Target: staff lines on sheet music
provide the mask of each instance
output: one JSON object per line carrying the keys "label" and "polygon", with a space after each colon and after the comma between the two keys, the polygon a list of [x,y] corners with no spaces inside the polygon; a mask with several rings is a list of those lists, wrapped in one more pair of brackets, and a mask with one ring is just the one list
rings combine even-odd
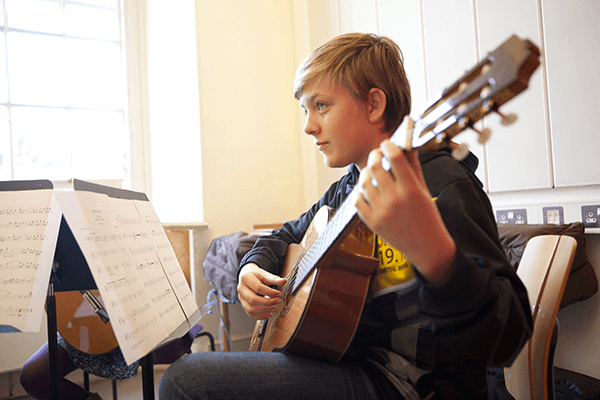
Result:
{"label": "staff lines on sheet music", "polygon": [[146,272],[150,270],[154,269],[159,266],[157,262],[146,259],[144,262],[138,262],[136,263],[136,267],[139,272]]}
{"label": "staff lines on sheet music", "polygon": [[[139,290],[124,296],[119,297],[120,302],[123,304],[131,302],[135,302],[139,300],[144,298],[144,292],[141,290]],[[119,303],[115,300],[114,299],[112,303],[114,307],[118,307]]]}
{"label": "staff lines on sheet music", "polygon": [[144,343],[144,338],[139,338],[140,334],[146,331],[150,327],[156,324],[158,317],[154,317],[154,318],[140,325],[130,332],[124,334],[125,338],[129,341],[134,339],[138,342],[132,346],[132,350],[138,348],[140,344]]}
{"label": "staff lines on sheet music", "polygon": [[0,248],[0,256],[10,256],[23,255],[28,254],[34,256],[38,256],[42,254],[42,250],[35,248],[20,248],[22,247],[16,248],[7,247],[3,248]]}
{"label": "staff lines on sheet music", "polygon": [[10,215],[39,214],[49,214],[51,207],[35,207],[31,208],[27,207],[20,207],[18,208],[0,208],[0,216],[5,215]]}
{"label": "staff lines on sheet music", "polygon": [[[0,299],[5,300],[31,299],[32,295],[32,291],[21,293],[13,293],[10,291],[1,291],[0,289]],[[2,307],[1,305],[0,308]]]}
{"label": "staff lines on sheet music", "polygon": [[166,281],[166,279],[163,274],[162,276],[158,276],[147,280],[143,280],[144,287],[149,288],[151,288],[157,285],[158,284]]}
{"label": "staff lines on sheet music", "polygon": [[19,317],[25,314],[30,314],[33,310],[32,308],[24,307],[11,307],[13,306],[6,308],[0,308],[0,314],[5,314],[5,316],[14,317]]}
{"label": "staff lines on sheet music", "polygon": [[119,254],[128,252],[128,249],[124,247],[114,248],[113,249],[112,247],[105,250],[97,251],[92,251],[91,254],[94,259],[103,258],[110,255],[117,255]]}
{"label": "staff lines on sheet music", "polygon": [[129,248],[129,251],[131,255],[136,256],[143,255],[151,253],[154,253],[154,246],[151,244],[147,246],[133,248]]}
{"label": "staff lines on sheet music", "polygon": [[9,261],[2,263],[0,263],[0,270],[11,270],[28,269],[32,269],[37,270],[39,267],[39,263],[30,261],[26,262],[17,260],[11,260],[13,261]]}
{"label": "staff lines on sheet music", "polygon": [[20,235],[15,234],[11,235],[0,235],[0,243],[11,242],[17,242],[28,241],[26,242],[35,241],[41,241],[45,240],[46,236],[45,234],[22,234]]}
{"label": "staff lines on sheet music", "polygon": [[174,293],[169,289],[165,291],[161,293],[160,293],[153,297],[151,299],[153,303],[158,303],[162,300],[170,296],[170,295]]}
{"label": "staff lines on sheet music", "polygon": [[39,282],[37,278],[18,278],[14,277],[16,278],[0,278],[0,285],[25,285],[34,284]]}
{"label": "staff lines on sheet music", "polygon": [[84,239],[92,243],[109,242],[114,242],[122,239],[122,238],[120,234],[116,234],[98,235],[90,234]]}
{"label": "staff lines on sheet music", "polygon": [[112,290],[117,290],[117,289],[131,285],[137,282],[138,281],[137,277],[133,277],[127,278],[123,277],[125,278],[121,278],[116,281],[110,282],[105,285],[105,289],[108,294]]}
{"label": "staff lines on sheet music", "polygon": [[125,239],[133,239],[134,241],[139,239],[146,240],[148,239],[148,235],[147,232],[133,232],[131,233],[127,233],[123,235]]}
{"label": "staff lines on sheet music", "polygon": [[119,224],[123,226],[141,225],[140,222],[141,221],[137,218],[119,217],[117,215],[116,219]]}
{"label": "staff lines on sheet music", "polygon": [[163,311],[161,312],[159,312],[159,318],[164,318],[164,316],[169,314],[175,310],[176,309],[180,307],[179,304],[172,304],[172,305]]}
{"label": "staff lines on sheet music", "polygon": [[16,228],[39,227],[43,226],[43,227],[47,226],[48,222],[47,220],[35,219],[31,220],[11,221],[8,221],[10,222],[4,224],[0,224],[0,228],[7,228],[9,229]]}
{"label": "staff lines on sheet music", "polygon": [[100,273],[106,273],[108,276],[112,277],[120,275],[122,272],[128,270],[131,265],[129,261],[125,260],[125,261],[119,263],[111,264],[100,266],[95,270]]}

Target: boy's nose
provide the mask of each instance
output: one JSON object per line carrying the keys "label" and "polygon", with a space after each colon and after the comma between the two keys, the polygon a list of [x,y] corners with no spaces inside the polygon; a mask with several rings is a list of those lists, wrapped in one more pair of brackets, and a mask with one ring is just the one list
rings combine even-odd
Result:
{"label": "boy's nose", "polygon": [[311,118],[309,114],[308,116],[307,114],[304,127],[304,132],[309,135],[314,135],[318,133],[318,126],[319,125],[314,122],[314,118]]}

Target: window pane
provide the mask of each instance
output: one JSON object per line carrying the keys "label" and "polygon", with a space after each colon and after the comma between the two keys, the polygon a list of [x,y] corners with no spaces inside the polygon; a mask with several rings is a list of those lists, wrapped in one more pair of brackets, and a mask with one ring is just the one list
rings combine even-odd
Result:
{"label": "window pane", "polygon": [[[0,103],[6,103],[8,99],[8,91],[6,83],[6,49],[5,45],[4,34],[0,32]],[[3,113],[0,117],[1,118],[3,117]]]}
{"label": "window pane", "polygon": [[118,18],[115,10],[71,4],[65,4],[66,31],[67,35],[89,38],[117,41],[119,40],[119,29]]}
{"label": "window pane", "polygon": [[[117,2],[120,0],[76,0],[73,2],[80,3],[94,5],[105,7],[108,7],[112,9],[116,9],[117,7]],[[68,5],[71,1],[67,0],[66,2]]]}
{"label": "window pane", "polygon": [[64,49],[65,43],[64,39],[55,37],[13,32],[8,32],[8,67],[11,102],[15,104],[28,104],[54,106],[62,106],[66,105],[64,85]]}
{"label": "window pane", "polygon": [[109,42],[102,42],[68,38],[67,42],[69,57],[66,63],[69,67],[68,77],[70,82],[68,86],[69,96],[68,101],[71,106],[76,107],[121,109],[123,105],[123,97],[120,48],[117,44]]}
{"label": "window pane", "polygon": [[12,180],[11,155],[10,134],[10,130],[7,115],[7,110],[5,106],[0,106],[0,180]]}
{"label": "window pane", "polygon": [[25,179],[39,179],[66,180],[72,178],[70,160],[70,147],[67,126],[67,111],[60,109],[25,107],[13,107],[11,111],[13,133],[14,179],[20,180]]}
{"label": "window pane", "polygon": [[7,14],[8,24],[10,28],[20,29],[51,33],[62,34],[64,25],[62,9],[59,2],[54,0],[6,0],[7,4]]}
{"label": "window pane", "polygon": [[127,136],[124,130],[124,120],[122,112],[110,111],[92,111],[72,110],[70,114],[70,127],[73,149],[72,155],[73,159],[73,176],[82,179],[124,179],[126,175],[127,151]]}

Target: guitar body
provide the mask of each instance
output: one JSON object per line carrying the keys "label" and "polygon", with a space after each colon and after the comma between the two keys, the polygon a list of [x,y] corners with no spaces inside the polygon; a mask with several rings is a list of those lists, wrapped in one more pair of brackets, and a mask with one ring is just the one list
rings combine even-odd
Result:
{"label": "guitar body", "polygon": [[[57,330],[67,342],[80,351],[91,354],[99,354],[108,352],[116,348],[118,344],[110,322],[104,323],[100,317],[96,314],[92,308],[79,291],[55,292],[57,319]],[[89,291],[101,301],[98,290],[91,290]]]}
{"label": "guitar body", "polygon": [[284,299],[274,316],[266,320],[257,322],[250,345],[250,351],[275,351],[282,350],[332,363],[338,362],[349,346],[361,316],[370,285],[370,278],[378,263],[374,255],[376,241],[373,233],[357,219],[343,241],[335,248],[330,249],[308,275],[298,289],[292,293],[289,286],[293,284],[298,264],[323,231],[331,215],[331,210],[324,206],[315,216],[301,244],[289,246],[282,274],[288,280],[280,289],[284,294]]}

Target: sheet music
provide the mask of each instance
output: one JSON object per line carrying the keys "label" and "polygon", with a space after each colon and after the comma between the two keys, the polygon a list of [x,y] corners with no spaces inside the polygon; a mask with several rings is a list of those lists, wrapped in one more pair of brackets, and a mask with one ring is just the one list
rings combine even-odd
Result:
{"label": "sheet music", "polygon": [[118,342],[127,363],[130,364],[144,356],[160,343],[171,332],[167,332],[135,267],[135,263],[129,251],[124,235],[121,231],[121,224],[115,217],[112,199],[106,195],[84,191],[58,193],[57,197],[67,221],[84,255],[104,301]]}
{"label": "sheet music", "polygon": [[25,332],[39,332],[42,321],[43,312],[60,224],[61,212],[54,198],[52,189],[41,189],[39,190],[5,191],[0,192],[0,325],[9,325]]}
{"label": "sheet music", "polygon": [[[164,270],[156,248],[156,243],[153,237],[157,233],[147,230],[136,206],[139,203],[146,203],[151,207],[149,201],[144,201],[112,198],[115,215],[119,224],[134,264],[153,305],[166,332],[170,333],[178,327],[186,318]],[[178,262],[176,267],[181,271]]]}
{"label": "sheet music", "polygon": [[150,202],[142,201],[134,201],[143,222],[153,242],[162,266],[187,318],[189,319],[198,309],[195,299],[171,245],[164,229],[153,206]]}
{"label": "sheet music", "polygon": [[99,193],[84,191],[60,193],[57,197],[62,207],[66,220],[84,255],[104,301],[118,342],[128,363],[134,362],[174,335],[187,332],[200,317],[200,312],[164,230],[150,202],[138,200],[115,198]]}

